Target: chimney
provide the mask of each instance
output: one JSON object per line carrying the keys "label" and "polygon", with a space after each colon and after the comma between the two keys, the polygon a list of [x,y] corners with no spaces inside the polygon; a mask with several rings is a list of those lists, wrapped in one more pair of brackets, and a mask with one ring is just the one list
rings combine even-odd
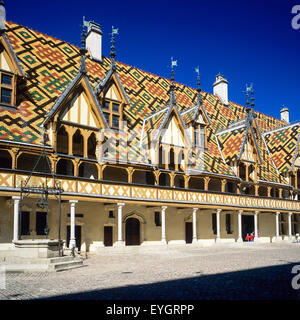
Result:
{"label": "chimney", "polygon": [[86,41],[86,47],[89,52],[92,59],[98,62],[102,62],[102,36],[103,34],[101,30],[100,25],[94,22],[90,21],[88,24],[88,29]]}
{"label": "chimney", "polygon": [[285,122],[289,123],[289,109],[286,107],[285,107],[281,109],[280,112],[281,116],[281,120],[285,121]]}
{"label": "chimney", "polygon": [[224,105],[228,105],[228,81],[220,74],[219,73],[216,77],[216,80],[214,84],[213,85],[213,94],[218,96],[221,101]]}
{"label": "chimney", "polygon": [[0,31],[2,31],[6,29],[5,23],[6,21],[6,13],[4,1],[0,1]]}

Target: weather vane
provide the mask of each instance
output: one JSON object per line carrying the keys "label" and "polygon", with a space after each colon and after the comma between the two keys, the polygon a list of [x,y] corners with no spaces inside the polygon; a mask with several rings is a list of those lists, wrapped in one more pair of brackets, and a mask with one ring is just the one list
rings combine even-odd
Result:
{"label": "weather vane", "polygon": [[118,30],[120,29],[116,28],[115,29],[112,25],[111,41],[111,54],[110,54],[112,59],[114,59],[116,56],[115,48],[114,46],[115,42],[114,39],[114,35],[119,35]]}
{"label": "weather vane", "polygon": [[177,60],[173,60],[173,57],[171,57],[171,69],[172,67],[171,76],[171,80],[174,81],[174,67],[177,66],[175,67],[179,66],[177,64]]}
{"label": "weather vane", "polygon": [[197,88],[200,89],[200,73],[199,66],[195,68],[195,72],[197,73]]}
{"label": "weather vane", "polygon": [[89,22],[85,20],[85,16],[83,16],[83,27],[88,27],[89,26]]}
{"label": "weather vane", "polygon": [[[249,103],[252,108],[254,108],[254,94],[253,83],[251,83],[249,87],[247,83],[246,86],[246,101],[247,109],[249,109],[250,111],[249,105]],[[249,100],[249,95],[251,95],[251,105],[249,101]]]}

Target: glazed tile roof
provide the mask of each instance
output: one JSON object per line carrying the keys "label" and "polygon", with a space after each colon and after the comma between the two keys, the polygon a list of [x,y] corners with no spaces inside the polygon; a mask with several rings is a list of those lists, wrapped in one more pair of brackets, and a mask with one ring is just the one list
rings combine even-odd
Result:
{"label": "glazed tile roof", "polygon": [[264,137],[271,154],[272,154],[272,158],[276,165],[279,171],[283,173],[289,171],[292,167],[297,149],[298,144],[299,146],[300,130],[300,123],[294,123],[296,124],[289,125],[279,129],[264,133]]}
{"label": "glazed tile roof", "polygon": [[[74,79],[78,73],[80,62],[79,48],[71,44],[11,22],[7,22],[7,29],[6,34],[23,69],[27,76],[23,85],[18,90],[18,101],[17,110],[0,109],[0,140],[5,140],[28,143],[38,145],[42,145],[41,130],[41,125],[44,120],[59,97]],[[120,140],[118,145],[117,156],[119,160],[126,159],[143,163],[144,155],[139,151],[140,137],[136,132],[142,132],[143,128],[146,133],[159,127],[166,111],[169,99],[170,82],[167,78],[160,77],[120,62],[116,62],[118,76],[130,103],[124,111],[124,116],[128,124],[128,131],[132,136],[127,149],[127,144]],[[226,175],[233,175],[231,168],[225,164],[216,139],[215,133],[246,117],[245,107],[232,102],[227,107],[221,103],[217,96],[202,92],[203,106],[211,122],[208,128],[208,150],[196,159],[196,165],[199,170]],[[197,90],[176,82],[175,95],[178,109],[182,116],[184,123],[188,123],[194,115],[192,108],[197,104]],[[91,60],[88,55],[86,63],[87,74],[91,87],[96,88],[99,83],[104,80],[111,67],[111,60],[104,57],[101,65]],[[284,122],[275,118],[256,112],[258,124],[262,132],[284,126]],[[226,159],[233,158],[237,147],[233,146],[232,150],[228,147],[228,153],[222,150]],[[223,140],[233,141],[241,133],[237,133],[236,137],[223,137]],[[268,162],[267,153],[262,152],[265,157]],[[272,138],[267,139],[269,146]],[[158,113],[159,109],[164,112]],[[135,132],[131,133],[132,128]]]}

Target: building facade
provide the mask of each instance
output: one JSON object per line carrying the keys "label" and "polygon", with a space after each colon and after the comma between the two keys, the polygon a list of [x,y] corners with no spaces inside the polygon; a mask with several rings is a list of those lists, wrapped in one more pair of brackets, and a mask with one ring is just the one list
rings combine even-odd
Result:
{"label": "building facade", "polygon": [[[290,123],[288,108],[281,109],[281,120],[255,111],[253,90],[247,90],[247,105],[243,106],[231,102],[228,96],[228,81],[221,75],[217,75],[212,94],[201,91],[199,80],[196,89],[174,82],[174,73],[169,80],[117,61],[114,46],[114,28],[110,58],[102,57],[102,32],[99,25],[91,22],[86,25],[87,33],[83,32],[81,48],[15,23],[5,20],[5,11],[2,3],[0,15],[2,19],[0,65],[1,80],[0,109],[0,250],[13,249],[13,241],[20,239],[63,239],[67,247],[74,246],[83,251],[97,251],[106,246],[191,244],[196,245],[209,245],[219,242],[240,242],[245,240],[247,234],[254,233],[255,241],[292,241],[300,229],[300,204],[298,200],[300,159],[299,152],[300,122]],[[56,197],[50,192],[47,209],[39,204],[41,193],[21,194],[23,186],[46,189],[58,186],[63,190],[61,197],[61,210]]]}

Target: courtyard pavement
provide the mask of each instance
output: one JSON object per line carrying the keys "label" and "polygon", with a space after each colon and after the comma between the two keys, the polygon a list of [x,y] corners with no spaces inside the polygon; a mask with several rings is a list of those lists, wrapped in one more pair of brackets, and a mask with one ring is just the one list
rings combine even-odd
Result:
{"label": "courtyard pavement", "polygon": [[[6,274],[6,289],[0,289],[0,300],[54,299],[105,300],[139,300],[180,299],[203,300],[227,299],[234,300],[247,299],[300,299],[300,289],[296,290],[291,287],[292,279],[296,274],[291,273],[293,265],[300,265],[300,243],[275,243],[271,244],[246,243],[242,244],[219,244],[212,247],[205,248],[190,246],[171,247],[164,250],[153,249],[145,250],[131,250],[118,253],[104,250],[101,254],[90,254],[84,261],[84,267],[56,273],[18,273]],[[300,284],[300,278],[296,283]]]}

